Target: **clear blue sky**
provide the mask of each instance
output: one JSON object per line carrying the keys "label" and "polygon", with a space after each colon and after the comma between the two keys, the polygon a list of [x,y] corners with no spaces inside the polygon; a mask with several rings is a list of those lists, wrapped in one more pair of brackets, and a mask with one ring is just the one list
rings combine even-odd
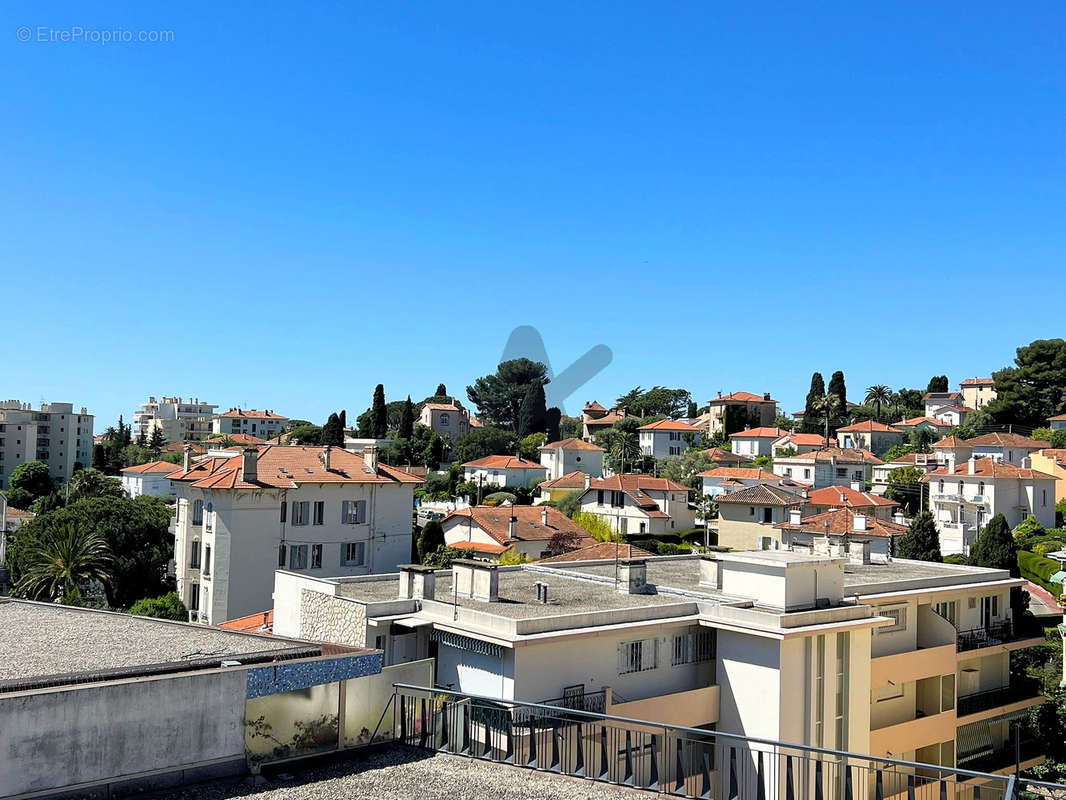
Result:
{"label": "clear blue sky", "polygon": [[[606,402],[636,384],[685,386],[702,402],[719,390],[772,391],[790,412],[801,405],[812,371],[845,370],[853,396],[872,382],[922,386],[936,372],[957,380],[1007,365],[1019,344],[1060,334],[1066,209],[1066,8],[1060,3],[734,4],[488,3],[154,4],[5,3],[0,10],[0,250],[4,396],[90,405],[102,427],[152,394],[194,394],[224,405],[249,404],[319,421],[336,407],[359,413],[380,380],[391,398],[428,395],[441,380],[455,393],[494,366],[514,325],[540,328],[557,370],[599,342],[614,350],[614,363],[569,401],[568,412],[592,397]],[[170,43],[39,42],[39,28],[62,30],[173,30]]]}

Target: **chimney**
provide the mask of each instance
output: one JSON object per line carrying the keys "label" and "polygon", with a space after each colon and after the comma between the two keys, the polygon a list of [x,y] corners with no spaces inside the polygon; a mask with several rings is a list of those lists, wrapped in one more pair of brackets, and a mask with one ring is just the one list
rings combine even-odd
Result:
{"label": "chimney", "polygon": [[322,447],[323,467],[326,472],[329,472],[331,468],[331,447],[328,445]]}
{"label": "chimney", "polygon": [[[509,533],[509,537],[513,542],[517,537],[517,533],[518,521],[513,510],[512,510],[510,515],[508,533]],[[546,509],[544,513],[546,514]]]}
{"label": "chimney", "polygon": [[972,475],[976,474],[976,456],[971,455],[967,462],[967,474]]}
{"label": "chimney", "polygon": [[853,530],[857,532],[863,532],[867,530],[867,517],[863,514],[853,514]]}
{"label": "chimney", "polygon": [[541,523],[544,527],[548,525],[548,510],[547,506],[542,507],[541,519]]}
{"label": "chimney", "polygon": [[452,566],[455,595],[467,597],[485,602],[499,602],[498,581],[499,564],[466,559],[455,559]]}
{"label": "chimney", "polygon": [[591,482],[591,478],[590,474],[586,473],[584,475],[584,483],[586,491],[590,486]]}
{"label": "chimney", "polygon": [[901,509],[897,509],[893,515],[893,521],[898,524],[902,525],[905,524],[905,517],[903,512]]}
{"label": "chimney", "polygon": [[186,442],[183,446],[183,471],[188,472],[191,465],[191,459],[192,445]]}
{"label": "chimney", "polygon": [[852,490],[861,492],[864,488],[862,482],[858,481],[851,481],[850,487]]}
{"label": "chimney", "polygon": [[766,401],[770,401],[771,399],[771,393],[766,391],[763,395],[763,400]]}
{"label": "chimney", "polygon": [[258,450],[253,447],[248,447],[243,450],[242,459],[242,480],[249,483],[257,483],[257,470]]}
{"label": "chimney", "polygon": [[796,526],[801,524],[802,514],[802,510],[799,508],[793,508],[789,510],[789,524]]}
{"label": "chimney", "polygon": [[863,541],[852,541],[848,543],[848,550],[847,555],[849,559],[850,563],[868,565],[871,563],[871,544],[869,540]]}
{"label": "chimney", "polygon": [[721,589],[721,564],[716,558],[705,555],[700,558],[699,585],[716,589]]}
{"label": "chimney", "polygon": [[399,599],[424,599],[433,600],[435,596],[435,581],[436,575],[433,567],[412,564],[400,565]]}
{"label": "chimney", "polygon": [[722,396],[722,392],[719,390],[717,393],[718,398],[721,398]]}
{"label": "chimney", "polygon": [[643,594],[647,592],[646,571],[646,562],[642,559],[628,559],[619,562],[618,568],[619,578],[618,591],[623,594]]}
{"label": "chimney", "polygon": [[363,451],[363,456],[367,473],[378,474],[378,449],[376,444],[368,444]]}

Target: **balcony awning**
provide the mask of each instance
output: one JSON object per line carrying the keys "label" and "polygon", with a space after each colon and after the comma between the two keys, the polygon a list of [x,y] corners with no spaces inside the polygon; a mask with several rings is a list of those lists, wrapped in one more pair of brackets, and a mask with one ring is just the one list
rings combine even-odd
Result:
{"label": "balcony awning", "polygon": [[394,624],[410,628],[415,628],[432,624],[431,620],[424,619],[416,617],[404,617],[399,619],[394,620]]}

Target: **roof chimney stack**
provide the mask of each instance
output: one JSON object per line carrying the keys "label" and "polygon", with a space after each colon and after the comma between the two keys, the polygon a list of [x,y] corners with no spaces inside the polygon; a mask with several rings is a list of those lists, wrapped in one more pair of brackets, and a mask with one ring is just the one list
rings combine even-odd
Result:
{"label": "roof chimney stack", "polygon": [[867,530],[867,517],[863,514],[853,514],[853,530],[857,532],[863,532]]}
{"label": "roof chimney stack", "polygon": [[376,444],[368,444],[363,451],[363,456],[367,472],[376,475],[378,472],[378,449]]}
{"label": "roof chimney stack", "polygon": [[183,446],[183,471],[187,473],[190,469],[191,465],[191,459],[192,445],[186,442]]}
{"label": "roof chimney stack", "polygon": [[512,540],[516,540],[517,536],[518,521],[512,509],[510,516],[509,523],[509,538]]}
{"label": "roof chimney stack", "polygon": [[619,562],[618,569],[619,578],[618,591],[623,594],[643,594],[647,592],[646,571],[646,562],[641,559],[628,559]]}
{"label": "roof chimney stack", "polygon": [[541,522],[543,526],[548,526],[548,510],[547,506],[542,506]]}
{"label": "roof chimney stack", "polygon": [[584,473],[584,485],[586,490],[590,488],[591,481],[591,477],[589,473]]}
{"label": "roof chimney stack", "polygon": [[328,444],[322,447],[323,465],[325,472],[329,472],[331,468],[331,448]]}
{"label": "roof chimney stack", "polygon": [[801,524],[802,514],[802,510],[799,508],[793,508],[789,510],[789,524],[795,526]]}
{"label": "roof chimney stack", "polygon": [[257,470],[258,450],[253,447],[248,447],[243,449],[242,458],[242,480],[248,483],[257,483]]}
{"label": "roof chimney stack", "polygon": [[967,471],[970,476],[976,474],[976,456],[971,455],[967,462]]}

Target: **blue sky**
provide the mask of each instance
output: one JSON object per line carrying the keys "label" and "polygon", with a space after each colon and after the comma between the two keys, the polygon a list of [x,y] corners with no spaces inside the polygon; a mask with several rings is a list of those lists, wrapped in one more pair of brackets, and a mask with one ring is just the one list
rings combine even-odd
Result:
{"label": "blue sky", "polygon": [[[685,386],[702,402],[719,390],[772,391],[790,412],[801,405],[812,371],[844,369],[853,395],[872,382],[921,386],[936,372],[957,380],[1004,366],[1021,343],[1064,333],[1055,302],[1064,282],[1066,10],[1060,3],[821,4],[397,3],[140,4],[6,3],[0,10],[0,257],[5,338],[2,396],[87,404],[104,425],[151,394],[197,395],[223,405],[253,405],[320,421],[332,409],[362,410],[380,381],[391,399],[429,394],[440,380],[455,392],[493,368],[513,327],[525,323],[539,328],[557,370],[601,342],[613,349],[614,362],[568,401],[568,412],[594,397],[606,402],[636,384]],[[172,30],[172,42],[150,44],[36,41],[76,27],[89,30]]]}

